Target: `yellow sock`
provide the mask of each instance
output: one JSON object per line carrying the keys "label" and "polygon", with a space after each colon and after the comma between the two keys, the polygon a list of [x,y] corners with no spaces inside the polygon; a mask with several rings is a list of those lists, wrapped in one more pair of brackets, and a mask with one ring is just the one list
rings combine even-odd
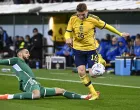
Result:
{"label": "yellow sock", "polygon": [[94,95],[94,96],[98,94],[97,93],[94,88],[92,84],[91,83],[88,87],[90,91],[90,93]]}
{"label": "yellow sock", "polygon": [[102,58],[101,54],[98,54],[98,62],[104,65],[105,67],[106,65],[106,61]]}
{"label": "yellow sock", "polygon": [[97,94],[91,82],[91,81],[87,75],[86,74],[82,77],[80,77],[82,81],[82,82],[85,86],[89,88],[90,93],[94,95],[98,95]]}

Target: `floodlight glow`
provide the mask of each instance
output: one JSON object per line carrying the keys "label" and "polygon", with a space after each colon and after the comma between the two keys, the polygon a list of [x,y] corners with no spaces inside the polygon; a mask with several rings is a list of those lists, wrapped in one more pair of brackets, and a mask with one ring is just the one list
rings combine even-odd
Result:
{"label": "floodlight glow", "polygon": [[49,30],[52,29],[53,30],[54,21],[53,17],[50,17],[49,22]]}

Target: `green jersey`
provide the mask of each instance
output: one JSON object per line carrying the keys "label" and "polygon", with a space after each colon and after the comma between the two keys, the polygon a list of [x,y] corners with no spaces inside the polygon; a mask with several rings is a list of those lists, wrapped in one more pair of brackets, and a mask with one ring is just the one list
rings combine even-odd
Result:
{"label": "green jersey", "polygon": [[17,77],[19,81],[23,81],[26,82],[30,79],[32,78],[33,80],[35,78],[34,74],[31,69],[26,63],[25,61],[17,57],[15,57],[8,59],[4,59],[0,60],[0,65],[12,65],[13,69],[16,74],[16,78]]}
{"label": "green jersey", "polygon": [[43,97],[48,95],[55,95],[56,93],[55,94],[55,89],[53,88],[45,88],[40,85],[41,84],[37,82],[35,78],[34,74],[31,69],[26,63],[25,61],[17,57],[15,57],[8,59],[4,59],[0,60],[0,65],[12,65],[13,69],[16,74],[17,79],[18,77],[19,82],[20,86],[19,84],[19,89],[24,92],[32,92],[34,90],[38,90],[42,93],[43,91],[43,94],[40,95]]}

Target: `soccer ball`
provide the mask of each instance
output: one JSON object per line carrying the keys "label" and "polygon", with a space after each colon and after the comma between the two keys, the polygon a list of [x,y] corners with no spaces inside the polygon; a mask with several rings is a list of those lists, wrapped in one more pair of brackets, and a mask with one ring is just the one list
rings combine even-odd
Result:
{"label": "soccer ball", "polygon": [[93,65],[91,69],[92,69],[92,75],[94,76],[98,76],[103,75],[104,71],[105,73],[105,68],[103,64],[99,63],[97,63]]}

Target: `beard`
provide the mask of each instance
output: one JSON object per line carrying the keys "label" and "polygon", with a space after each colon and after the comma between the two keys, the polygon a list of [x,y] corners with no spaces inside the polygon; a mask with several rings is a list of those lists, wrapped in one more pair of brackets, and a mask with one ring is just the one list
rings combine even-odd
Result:
{"label": "beard", "polygon": [[23,58],[27,64],[29,61],[29,57],[23,57]]}

